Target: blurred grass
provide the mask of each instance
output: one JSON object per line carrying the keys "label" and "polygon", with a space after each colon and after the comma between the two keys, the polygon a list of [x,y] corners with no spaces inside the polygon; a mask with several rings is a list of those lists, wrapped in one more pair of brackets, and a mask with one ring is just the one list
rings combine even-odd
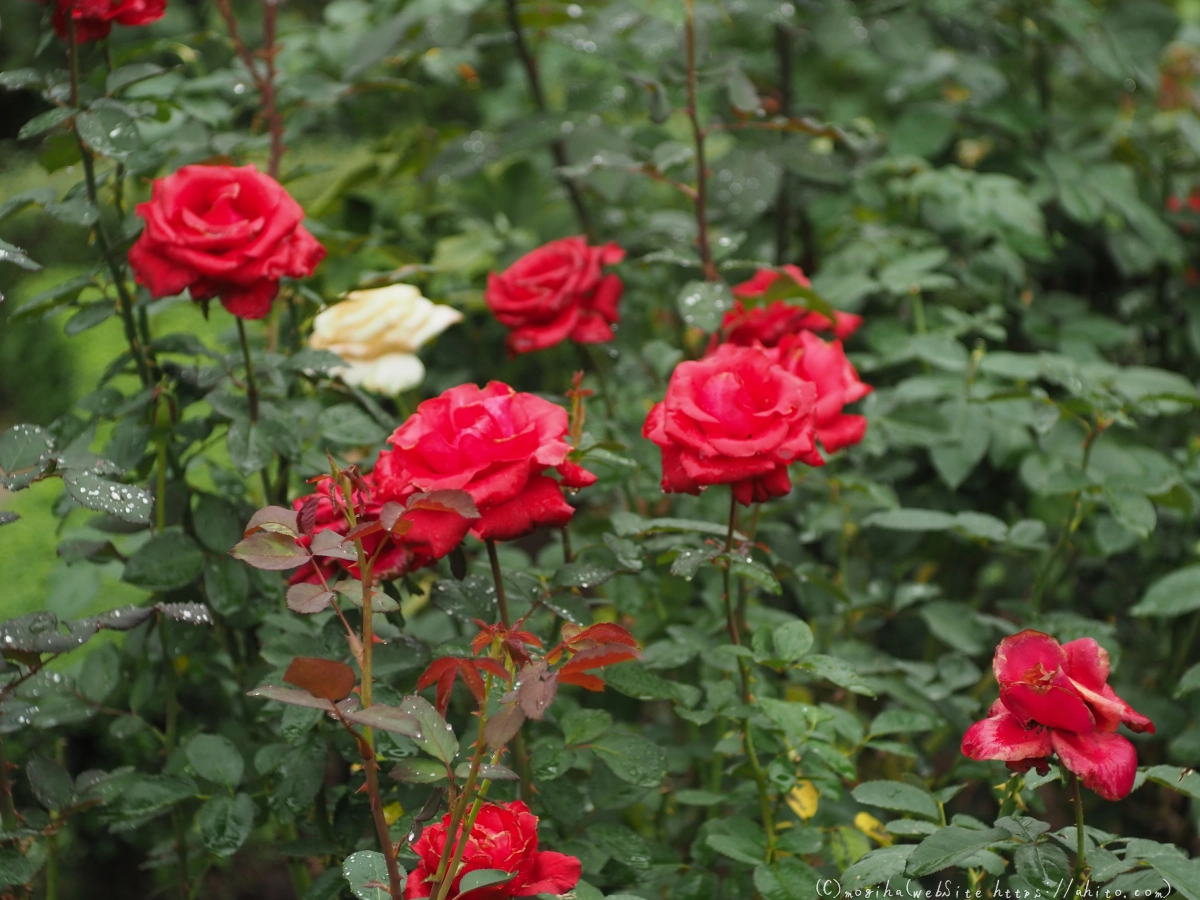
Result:
{"label": "blurred grass", "polygon": [[[2,237],[26,248],[37,260],[74,259],[77,265],[53,265],[38,273],[24,273],[7,266],[5,283],[0,288],[7,297],[0,314],[0,429],[27,419],[47,423],[59,413],[74,408],[81,398],[96,389],[108,365],[126,346],[121,320],[116,316],[76,336],[67,336],[63,329],[72,312],[65,312],[44,322],[12,325],[6,315],[36,294],[77,274],[96,251],[85,246],[86,230],[54,223],[39,210],[30,210],[5,223]],[[47,608],[47,598],[78,582],[58,561],[55,548],[62,536],[55,531],[61,524],[51,511],[63,488],[54,478],[17,494],[0,494],[0,508],[18,513],[22,518],[0,530],[0,620]],[[335,180],[339,171],[367,154],[365,150],[338,142],[315,140],[289,151],[284,168],[328,165],[330,170],[302,178],[287,186],[301,203],[310,203]],[[232,320],[216,303],[207,322],[192,303],[158,303],[150,308],[151,331],[156,337],[173,332],[191,332],[209,346],[232,351]],[[47,184],[61,193],[78,181],[79,173],[64,170],[48,175],[29,154],[11,154],[0,165],[0,200]],[[109,565],[100,575],[99,586],[82,605],[64,601],[72,616],[83,616],[144,599],[146,593],[121,582],[119,565]],[[91,514],[81,510],[68,517],[65,532],[78,528]],[[93,449],[102,448],[107,430],[102,428]],[[113,383],[128,391],[133,379]]]}

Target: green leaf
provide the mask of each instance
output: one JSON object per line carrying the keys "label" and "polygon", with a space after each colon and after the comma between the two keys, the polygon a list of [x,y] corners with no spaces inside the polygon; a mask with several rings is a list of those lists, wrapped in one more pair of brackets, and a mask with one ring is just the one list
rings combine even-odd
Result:
{"label": "green leaf", "polygon": [[1071,867],[1065,852],[1055,844],[1047,842],[1036,842],[1022,845],[1014,852],[1013,863],[1018,874],[1036,888],[1053,888],[1060,884],[1068,882],[1071,876]]}
{"label": "green leaf", "polygon": [[120,664],[121,660],[120,653],[114,644],[105,643],[89,652],[84,662],[77,680],[78,690],[85,698],[93,703],[100,704],[107,698],[120,682],[121,674]]}
{"label": "green leaf", "polygon": [[781,624],[775,628],[772,634],[775,658],[787,662],[795,662],[806,656],[813,647],[814,639],[811,629],[806,622],[798,620]]}
{"label": "green leaf", "polygon": [[344,446],[360,446],[376,444],[384,438],[384,430],[374,419],[360,408],[352,404],[341,404],[326,409],[318,416],[317,423],[321,435],[333,444]]}
{"label": "green leaf", "polygon": [[773,698],[759,698],[758,703],[764,714],[787,733],[800,738],[807,737],[819,722],[830,718],[830,714],[815,706],[795,701],[786,701]]}
{"label": "green leaf", "polygon": [[76,110],[69,107],[58,107],[36,116],[24,124],[18,133],[18,138],[23,139],[39,135],[59,126],[75,115]]}
{"label": "green leaf", "polygon": [[1175,617],[1200,609],[1200,563],[1179,569],[1151,584],[1139,603],[1128,610],[1131,615],[1139,617],[1157,616],[1162,617]]}
{"label": "green leaf", "polygon": [[141,820],[164,813],[177,804],[196,795],[198,791],[196,783],[189,777],[177,775],[160,775],[140,778],[120,795],[117,813],[121,818]]}
{"label": "green leaf", "polygon": [[760,107],[760,100],[755,86],[740,67],[735,64],[729,68],[726,84],[731,105],[738,111],[749,113],[755,112]]}
{"label": "green leaf", "polygon": [[686,325],[708,332],[716,331],[720,326],[725,312],[732,308],[734,300],[730,287],[723,282],[691,281],[684,285],[677,297],[677,309]]}
{"label": "green leaf", "polygon": [[606,667],[603,676],[607,686],[627,696],[642,700],[675,700],[687,706],[694,706],[702,696],[701,690],[693,685],[669,681],[649,670],[639,662],[627,662],[618,665]]}
{"label": "green leaf", "polygon": [[152,537],[131,556],[124,567],[123,580],[130,584],[152,591],[169,591],[184,587],[201,575],[204,565],[204,555],[199,546],[189,537],[181,531],[167,531]]}
{"label": "green leaf", "polygon": [[459,745],[452,729],[434,707],[421,697],[413,695],[404,698],[400,704],[400,710],[413,717],[419,725],[419,731],[416,736],[408,735],[416,745],[430,755],[448,765],[452,762],[459,750]]}
{"label": "green leaf", "polygon": [[1174,697],[1179,698],[1185,694],[1200,689],[1200,663],[1197,663],[1188,669],[1180,678],[1175,688]]}
{"label": "green leaf", "polygon": [[610,580],[617,573],[614,569],[585,562],[572,562],[562,566],[556,571],[551,586],[560,587],[576,587],[584,589],[593,588]]}
{"label": "green leaf", "polygon": [[241,848],[253,830],[256,810],[253,800],[248,794],[239,793],[235,796],[220,795],[209,798],[197,811],[195,821],[203,844],[215,857],[222,858],[231,856]]}
{"label": "green leaf", "polygon": [[932,718],[924,713],[906,710],[886,710],[878,715],[871,724],[869,732],[872,736],[901,733],[917,733],[933,730],[937,724]]}
{"label": "green leaf", "polygon": [[97,154],[123,162],[128,160],[131,154],[140,147],[140,137],[136,123],[129,115],[115,106],[97,104],[91,108],[83,111],[76,118],[76,131],[85,144]]}
{"label": "green leaf", "polygon": [[0,239],[0,262],[13,264],[29,271],[40,271],[43,267],[27,255],[23,249]]}
{"label": "green leaf", "polygon": [[166,71],[163,67],[152,63],[137,63],[116,68],[107,75],[105,86],[105,94],[112,95],[130,85],[156,76]]}
{"label": "green leaf", "polygon": [[751,865],[758,865],[764,861],[766,854],[764,843],[747,834],[710,834],[706,839],[707,846],[733,860]]}
{"label": "green leaf", "polygon": [[863,525],[899,531],[937,531],[952,528],[955,524],[955,517],[941,511],[912,508],[914,509],[895,509],[876,512],[864,518]]}
{"label": "green leaf", "polygon": [[895,811],[909,813],[933,820],[940,820],[939,808],[933,797],[926,791],[905,782],[883,780],[864,782],[853,789],[852,794],[855,799],[862,804]]}
{"label": "green leaf", "polygon": [[33,794],[46,809],[56,812],[60,812],[71,807],[75,800],[75,791],[71,776],[55,761],[43,757],[35,756],[29,759],[26,765],[26,774]]}
{"label": "green leaf", "polygon": [[0,851],[0,887],[10,887],[26,885],[34,879],[35,871],[28,858],[17,847],[2,847]]}
{"label": "green leaf", "polygon": [[47,469],[54,447],[50,434],[36,425],[14,425],[0,435],[0,486],[13,490],[19,490],[29,485]]}
{"label": "green leaf", "polygon": [[497,600],[492,580],[481,575],[471,575],[461,581],[443,579],[434,583],[430,596],[433,605],[449,615],[469,625],[476,620],[490,622],[496,618]]}
{"label": "green leaf", "polygon": [[492,886],[506,883],[516,877],[517,873],[494,869],[476,869],[463,876],[459,886],[459,892],[457,896],[467,900],[469,892]]}
{"label": "green leaf", "polygon": [[291,535],[275,531],[257,531],[236,544],[229,555],[255,568],[272,571],[282,571],[296,568],[309,562],[309,554]]}
{"label": "green leaf", "polygon": [[631,784],[646,788],[658,788],[666,774],[666,755],[661,747],[641,735],[622,730],[611,730],[592,743],[592,749],[596,756],[606,764],[618,778]]}
{"label": "green leaf", "polygon": [[1116,519],[1127,529],[1143,539],[1148,538],[1157,523],[1157,517],[1154,505],[1145,495],[1138,491],[1127,489],[1106,489],[1104,493],[1110,509]]}
{"label": "green leaf", "polygon": [[994,843],[1010,839],[1010,833],[1002,828],[978,830],[957,826],[947,826],[926,838],[912,851],[905,872],[912,877],[924,876],[958,864],[980,850]]}
{"label": "green leaf", "polygon": [[427,784],[448,779],[445,765],[434,760],[426,759],[409,759],[400,761],[389,773],[390,778],[399,782],[413,784]]}
{"label": "green leaf", "polygon": [[854,893],[868,887],[899,877],[904,874],[907,860],[915,848],[914,845],[896,845],[873,849],[846,869],[838,880],[844,891]]}
{"label": "green leaf", "polygon": [[560,722],[564,737],[564,745],[569,747],[588,743],[601,735],[613,726],[613,716],[605,710],[577,709],[568,712],[561,717]]}
{"label": "green leaf", "polygon": [[1164,765],[1149,767],[1145,772],[1146,778],[1181,793],[1191,797],[1196,800],[1200,800],[1200,774],[1190,769]]}
{"label": "green leaf", "polygon": [[350,885],[352,893],[359,900],[390,900],[389,884],[386,861],[382,853],[375,851],[359,851],[350,855],[343,861],[342,870],[343,876]]}
{"label": "green leaf", "polygon": [[214,783],[223,785],[230,789],[235,788],[242,780],[244,769],[244,760],[234,744],[223,736],[200,734],[190,740],[186,748],[186,756],[196,774]]}
{"label": "green leaf", "polygon": [[809,865],[794,857],[786,857],[769,866],[761,865],[755,870],[753,878],[755,887],[765,900],[810,900],[821,895],[818,890],[818,875]]}
{"label": "green leaf", "polygon": [[236,418],[230,422],[227,437],[227,448],[234,467],[243,477],[251,475],[265,468],[271,459],[273,450],[268,434],[260,423],[254,423],[248,418]]}
{"label": "green leaf", "polygon": [[95,224],[99,218],[99,209],[84,196],[78,196],[59,203],[52,203],[46,204],[45,209],[47,213],[56,219],[64,223],[80,227],[89,227]]}

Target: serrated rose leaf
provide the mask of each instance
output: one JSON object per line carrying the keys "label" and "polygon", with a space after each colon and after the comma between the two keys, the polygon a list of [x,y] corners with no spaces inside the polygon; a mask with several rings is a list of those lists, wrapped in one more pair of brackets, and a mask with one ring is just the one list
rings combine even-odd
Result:
{"label": "serrated rose leaf", "polygon": [[266,570],[284,570],[296,568],[308,562],[309,554],[289,534],[260,530],[243,539],[230,550],[230,555],[256,568]]}
{"label": "serrated rose leaf", "polygon": [[295,657],[289,666],[284,676],[286,682],[307,691],[314,696],[334,702],[344,699],[353,691],[357,679],[354,670],[343,663],[332,660],[307,657]]}

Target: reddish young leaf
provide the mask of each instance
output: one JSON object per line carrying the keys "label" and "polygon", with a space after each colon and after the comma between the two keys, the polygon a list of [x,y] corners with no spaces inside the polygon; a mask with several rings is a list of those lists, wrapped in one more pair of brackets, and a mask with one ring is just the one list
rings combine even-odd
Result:
{"label": "reddish young leaf", "polygon": [[640,654],[633,648],[612,644],[584,649],[577,653],[560,668],[560,674],[570,674],[603,667],[638,658]]}
{"label": "reddish young leaf", "polygon": [[318,658],[298,657],[293,659],[284,676],[284,681],[303,689],[314,696],[336,702],[350,695],[357,681],[354,669],[340,662]]}
{"label": "reddish young leaf", "polygon": [[308,552],[298,545],[294,538],[286,534],[260,530],[243,539],[230,550],[230,555],[256,568],[267,570],[284,570],[296,568],[308,562],[310,558]]}
{"label": "reddish young leaf", "polygon": [[537,720],[542,718],[546,709],[553,700],[557,692],[557,674],[549,669],[545,661],[540,660],[523,668],[519,674],[517,684],[518,703],[527,717]]}
{"label": "reddish young leaf", "polygon": [[581,672],[564,673],[559,671],[558,682],[563,683],[577,685],[589,690],[597,692],[603,691],[605,687],[605,682],[597,676]]}
{"label": "reddish young leaf", "polygon": [[288,590],[286,600],[288,608],[295,612],[303,614],[311,614],[320,612],[327,608],[334,597],[333,592],[326,590],[323,585],[301,582],[291,586]]}
{"label": "reddish young leaf", "polygon": [[473,652],[478,655],[495,641],[499,640],[503,649],[512,661],[519,667],[530,663],[530,656],[524,645],[536,646],[541,649],[542,643],[537,636],[529,632],[521,630],[511,630],[501,623],[490,625],[475,618],[474,622],[480,629],[480,633],[473,639],[471,644]]}
{"label": "reddish young leaf", "polygon": [[470,658],[442,657],[430,663],[418,680],[417,689],[422,690],[437,682],[436,706],[441,714],[445,715],[449,702],[454,681],[457,676],[461,676],[464,683],[481,706],[486,700],[486,687],[479,670],[482,669],[503,679],[507,683],[510,675],[499,663],[491,659],[474,660]]}
{"label": "reddish young leaf", "polygon": [[565,623],[562,629],[563,640],[547,654],[547,660],[552,664],[556,664],[567,649],[574,651],[613,644],[639,648],[638,643],[624,627],[610,623],[601,623],[583,628],[572,623]]}
{"label": "reddish young leaf", "polygon": [[332,530],[328,529],[317,533],[313,538],[310,547],[312,555],[330,557],[352,561],[357,559],[356,549],[352,544],[347,545],[343,536]]}
{"label": "reddish young leaf", "polygon": [[350,543],[356,540],[383,530],[383,526],[377,518],[363,522],[361,522],[347,533],[344,539],[346,543]]}
{"label": "reddish young leaf", "polygon": [[255,512],[245,528],[245,536],[248,537],[252,534],[262,531],[283,533],[297,538],[301,532],[298,521],[297,513],[292,510],[277,506],[268,506]]}
{"label": "reddish young leaf", "polygon": [[315,494],[307,497],[297,515],[298,526],[301,533],[306,536],[311,536],[315,527],[316,517],[321,498]]}
{"label": "reddish young leaf", "polygon": [[457,513],[464,518],[473,519],[480,518],[480,514],[470,494],[461,490],[438,490],[425,493],[415,493],[408,499],[407,509],[419,509]]}
{"label": "reddish young leaf", "polygon": [[403,536],[412,526],[411,520],[403,517],[407,511],[403,505],[397,502],[389,501],[380,508],[379,520],[383,528],[396,536]]}
{"label": "reddish young leaf", "polygon": [[518,733],[525,720],[525,715],[518,703],[513,703],[489,718],[484,728],[483,737],[486,744],[493,749],[500,749]]}

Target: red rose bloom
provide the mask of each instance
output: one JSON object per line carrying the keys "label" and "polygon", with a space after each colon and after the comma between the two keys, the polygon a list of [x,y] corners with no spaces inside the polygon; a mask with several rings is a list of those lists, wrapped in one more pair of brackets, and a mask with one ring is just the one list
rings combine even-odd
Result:
{"label": "red rose bloom", "polygon": [[707,485],[730,483],[737,501],[746,505],[789,493],[791,485],[787,467],[797,459],[815,467],[824,463],[815,446],[812,414],[817,392],[814,386],[776,364],[770,352],[758,347],[742,347],[726,344],[702,360],[681,363],[673,372],[663,401],[652,408],[643,428],[643,435],[661,447],[663,460],[662,490],[696,494]]}
{"label": "red rose bloom", "polygon": [[1108,653],[1089,637],[1061,644],[1045,633],[1027,630],[1004,639],[995,652],[993,670],[1000,687],[1000,697],[989,710],[988,717],[970,727],[962,740],[962,753],[974,759],[1004,760],[1009,768],[1024,772],[1033,767],[1046,771],[1049,757],[1054,752],[1065,767],[1083,780],[1084,785],[1109,800],[1120,800],[1132,790],[1137,768],[1136,750],[1128,740],[1115,732],[1122,722],[1135,732],[1155,732],[1152,721],[1132,709],[1107,684],[1110,667]]}
{"label": "red rose bloom", "polygon": [[774,347],[785,335],[805,331],[833,331],[837,338],[846,339],[862,324],[862,318],[858,315],[836,311],[833,324],[824,314],[779,300],[765,307],[747,307],[740,301],[760,298],[785,273],[803,287],[811,287],[810,281],[796,265],[784,265],[781,270],[761,269],[750,279],[733,287],[732,291],[737,300],[733,308],[725,313],[720,331],[722,341],[747,346],[758,343],[766,347]]}
{"label": "red rose bloom", "polygon": [[492,382],[482,389],[473,384],[460,385],[418,405],[417,412],[388,439],[394,449],[384,453],[379,466],[422,491],[457,489],[470,493],[482,518],[471,521],[471,532],[483,540],[510,540],[544,526],[565,527],[574,511],[564,499],[560,483],[542,473],[550,466],[556,469],[567,487],[583,487],[595,482],[595,476],[567,460],[572,447],[563,439],[569,430],[566,410],[532,394],[518,392],[503,383]]}
{"label": "red rose bloom", "polygon": [[165,10],[166,0],[55,0],[53,19],[54,28],[59,37],[65,41],[70,39],[68,20],[73,20],[75,27],[75,41],[80,44],[105,38],[110,33],[113,21],[128,26],[138,26],[148,24],[161,18]]}
{"label": "red rose bloom", "polygon": [[[372,571],[373,581],[391,580],[428,565],[446,555],[461,543],[470,526],[470,521],[454,512],[418,508],[406,511],[401,518],[411,523],[403,536],[379,532],[363,536],[362,541],[368,557],[372,556],[383,542],[387,544],[376,558]],[[375,470],[362,478],[366,486],[365,495],[356,491],[354,498],[368,518],[377,518],[383,505],[388,502],[406,503],[416,490],[412,485],[401,481],[390,469],[390,461],[382,456]],[[344,497],[329,477],[318,483],[315,494],[296,499],[292,505],[298,513],[314,496],[317,500],[314,533],[299,539],[300,545],[308,547],[316,534],[328,530],[344,536],[349,530],[343,510]],[[361,577],[357,562],[318,556],[315,561],[295,570],[290,579],[291,583],[305,582],[320,583],[322,574],[328,583],[342,569],[356,579]]]}
{"label": "red rose bloom", "polygon": [[192,165],[154,182],[151,201],[137,205],[137,213],[147,221],[144,231],[130,250],[129,259],[138,283],[147,286],[153,297],[171,296],[188,288],[195,301],[218,297],[231,314],[250,320],[266,316],[283,277],[307,277],[325,256],[325,250],[301,224],[305,213],[277,181],[252,166],[238,167]]}
{"label": "red rose bloom", "polygon": [[614,243],[590,248],[583,237],[570,237],[550,242],[520,258],[501,274],[490,273],[485,299],[498,320],[511,330],[507,343],[511,353],[522,353],[548,348],[568,338],[579,343],[600,343],[614,338],[612,326],[619,320],[618,308],[623,286],[619,276],[602,274],[602,267],[621,262],[625,251]]}
{"label": "red rose bloom", "polygon": [[[463,876],[470,872],[487,869],[516,873],[510,881],[470,892],[470,900],[507,900],[514,897],[531,897],[541,893],[561,895],[576,887],[581,875],[581,864],[578,859],[554,851],[538,851],[537,818],[522,801],[514,801],[506,804],[486,802],[480,808],[461,858],[461,865],[447,896],[456,896]],[[447,841],[451,816],[447,813],[440,823],[428,827],[411,848],[421,862],[407,877],[404,900],[420,900],[431,896],[433,885],[427,880],[435,875]],[[462,826],[455,837],[461,841]]]}
{"label": "red rose bloom", "polygon": [[817,438],[828,454],[862,441],[868,422],[863,416],[842,413],[844,406],[860,399],[872,391],[872,387],[861,382],[855,370],[846,357],[840,341],[826,342],[811,332],[804,331],[784,337],[776,349],[778,363],[792,373],[815,386],[817,396],[813,416]]}

